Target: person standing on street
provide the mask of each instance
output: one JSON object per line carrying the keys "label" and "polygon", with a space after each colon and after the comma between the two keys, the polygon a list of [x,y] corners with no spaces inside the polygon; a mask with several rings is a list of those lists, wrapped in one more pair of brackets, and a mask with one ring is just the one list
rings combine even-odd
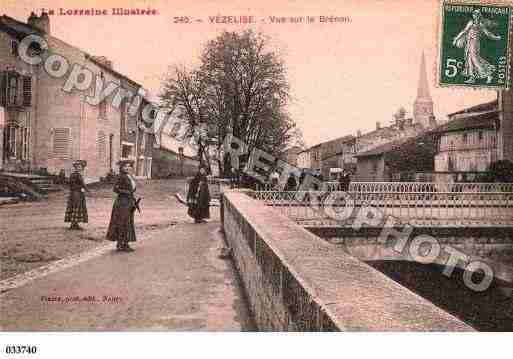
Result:
{"label": "person standing on street", "polygon": [[285,188],[285,191],[296,191],[297,187],[297,182],[296,177],[294,173],[291,173],[287,180]]}
{"label": "person standing on street", "polygon": [[269,182],[271,189],[271,190],[275,191],[279,190],[279,178],[280,176],[275,167],[269,176]]}
{"label": "person standing on street", "polygon": [[82,229],[78,223],[88,223],[88,215],[86,203],[85,193],[87,190],[81,173],[86,166],[86,162],[81,160],[73,162],[73,171],[70,176],[69,181],[70,191],[68,199],[64,222],[67,223],[71,223],[70,230],[78,230]]}
{"label": "person standing on street", "polygon": [[113,189],[117,196],[114,202],[107,234],[108,240],[117,242],[117,250],[129,252],[134,250],[129,246],[129,242],[136,242],[136,237],[134,219],[134,214],[136,207],[138,210],[138,200],[136,200],[134,194],[136,190],[136,181],[130,173],[133,165],[133,161],[124,160],[126,161],[119,161],[120,173]]}
{"label": "person standing on street", "polygon": [[192,217],[196,223],[202,223],[206,222],[206,219],[210,218],[210,196],[206,174],[207,172],[205,167],[201,165],[195,177],[190,181],[187,195],[188,215]]}
{"label": "person standing on street", "polygon": [[349,189],[351,178],[349,172],[345,170],[344,169],[340,177],[339,178],[339,187],[340,191],[346,192],[350,190]]}

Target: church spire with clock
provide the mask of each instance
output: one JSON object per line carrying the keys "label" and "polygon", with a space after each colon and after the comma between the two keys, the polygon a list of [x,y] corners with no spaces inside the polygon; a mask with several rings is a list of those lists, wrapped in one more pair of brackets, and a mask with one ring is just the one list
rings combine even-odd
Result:
{"label": "church spire with clock", "polygon": [[422,53],[417,96],[414,103],[413,108],[413,115],[415,123],[418,123],[422,124],[424,128],[434,127],[436,124],[435,119],[433,113],[433,102],[429,92],[429,89],[426,69],[425,56],[423,51]]}

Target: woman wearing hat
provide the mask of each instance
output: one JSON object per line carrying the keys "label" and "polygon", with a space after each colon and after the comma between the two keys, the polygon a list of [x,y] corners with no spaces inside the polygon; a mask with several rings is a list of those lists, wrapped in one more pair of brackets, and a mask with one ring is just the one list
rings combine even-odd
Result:
{"label": "woman wearing hat", "polygon": [[206,168],[202,165],[199,169],[197,174],[190,182],[187,196],[188,210],[188,215],[195,219],[195,223],[201,223],[206,221],[204,220],[210,218],[209,203],[210,205],[210,196],[206,172],[207,174]]}
{"label": "woman wearing hat", "polygon": [[70,176],[69,180],[70,190],[64,219],[65,223],[71,223],[70,229],[75,230],[81,229],[78,223],[88,223],[88,216],[85,195],[85,191],[87,191],[81,172],[86,165],[86,161],[75,161],[73,164],[73,171]]}
{"label": "woman wearing hat", "polygon": [[134,221],[134,212],[137,207],[137,202],[134,196],[136,189],[136,184],[135,180],[130,173],[133,165],[133,161],[118,161],[120,171],[118,178],[113,190],[118,195],[114,202],[107,234],[107,239],[113,241],[117,241],[117,251],[134,251],[129,245],[129,242],[136,242],[136,237]]}

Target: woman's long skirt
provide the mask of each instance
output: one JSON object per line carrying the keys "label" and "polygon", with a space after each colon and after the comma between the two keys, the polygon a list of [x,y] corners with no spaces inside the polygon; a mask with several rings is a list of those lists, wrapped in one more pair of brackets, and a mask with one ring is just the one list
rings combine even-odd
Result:
{"label": "woman's long skirt", "polygon": [[83,192],[79,191],[71,191],[68,198],[67,206],[65,214],[64,222],[79,223],[88,223],[88,215],[85,196]]}
{"label": "woman's long skirt", "polygon": [[113,207],[107,234],[107,239],[111,241],[116,241],[120,244],[126,245],[127,243],[136,241],[136,237],[134,219],[134,211],[133,202],[129,197],[125,196],[119,195],[115,201]]}

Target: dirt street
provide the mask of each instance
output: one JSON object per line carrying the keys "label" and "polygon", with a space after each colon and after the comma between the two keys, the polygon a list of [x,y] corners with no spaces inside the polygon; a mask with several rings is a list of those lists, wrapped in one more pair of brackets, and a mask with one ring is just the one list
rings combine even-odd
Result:
{"label": "dirt street", "polygon": [[[230,261],[218,258],[219,250],[224,244],[219,232],[219,211],[217,207],[211,207],[212,220],[207,224],[193,224],[184,207],[174,197],[174,193],[183,189],[183,181],[140,181],[137,194],[142,197],[142,214],[136,214],[136,227],[138,238],[134,253],[119,253],[113,250],[115,244],[104,240],[114,195],[110,186],[94,189],[88,198],[89,224],[84,225],[84,231],[69,231],[63,220],[67,192],[52,194],[47,202],[17,204],[0,207],[2,277],[5,281],[21,278],[25,283],[0,294],[1,330],[253,330],[238,282]],[[49,274],[37,277],[38,268],[52,267],[52,262],[81,253],[94,253],[86,260],[68,263],[63,269],[55,269]],[[36,273],[36,279],[23,278],[25,270],[29,274]]]}

